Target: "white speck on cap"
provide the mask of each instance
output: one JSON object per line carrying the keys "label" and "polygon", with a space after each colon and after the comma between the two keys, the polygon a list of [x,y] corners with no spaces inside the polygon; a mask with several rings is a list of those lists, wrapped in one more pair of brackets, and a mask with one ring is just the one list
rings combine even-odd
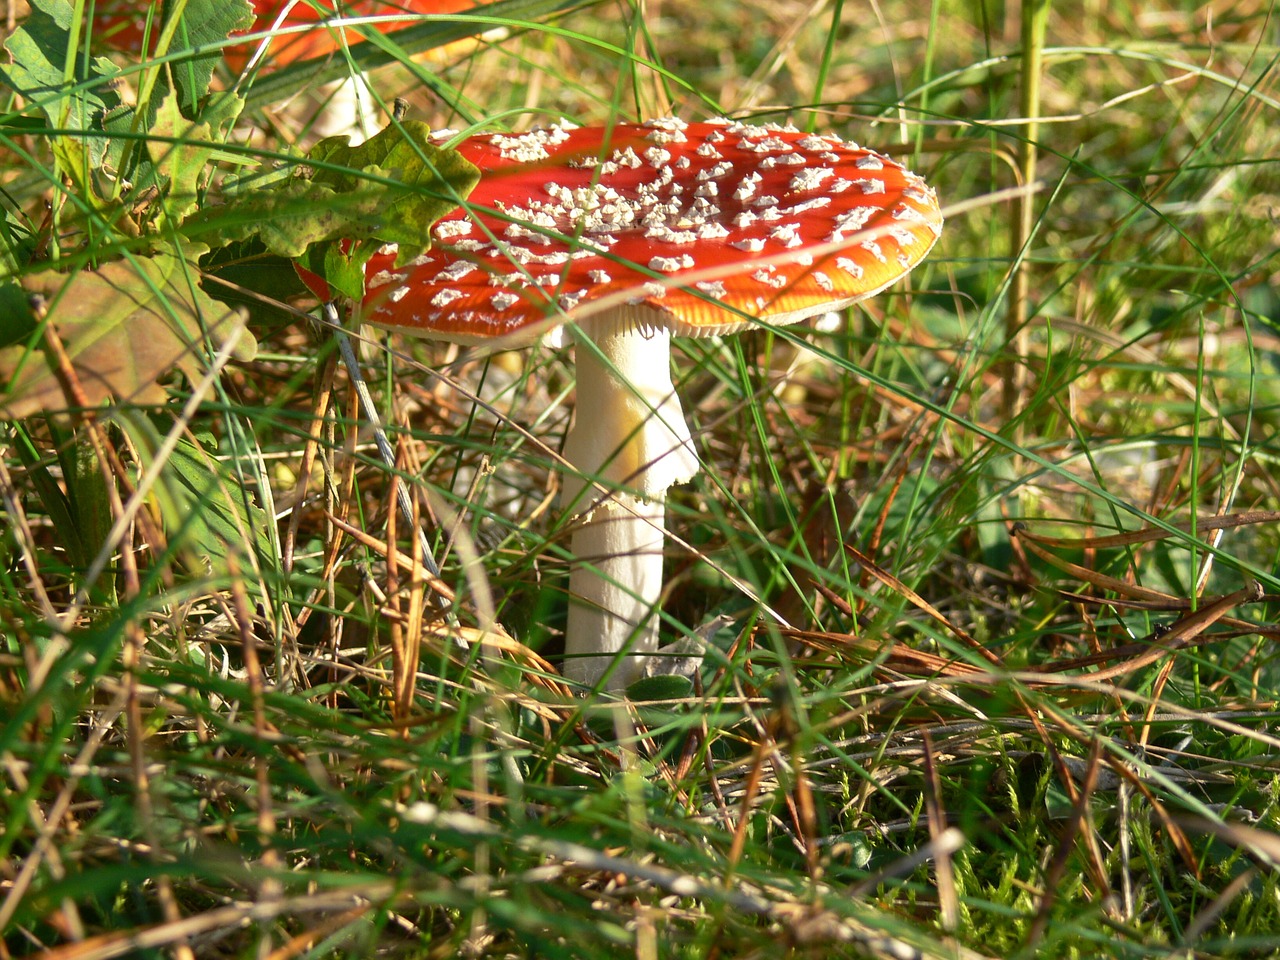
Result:
{"label": "white speck on cap", "polygon": [[864,271],[863,267],[848,257],[837,257],[836,262],[837,266],[854,279],[859,279],[864,275]]}
{"label": "white speck on cap", "polygon": [[881,263],[888,263],[887,259],[882,249],[879,244],[872,240],[865,240],[860,243],[859,247],[865,250]]}
{"label": "white speck on cap", "polygon": [[448,288],[444,288],[435,293],[430,302],[433,307],[444,307],[464,296],[462,292],[456,289]]}
{"label": "white speck on cap", "polygon": [[800,149],[811,152],[818,152],[829,151],[835,144],[817,135],[809,135],[798,141],[797,145]]}
{"label": "white speck on cap", "polygon": [[793,175],[789,183],[790,189],[794,191],[810,191],[819,189],[824,181],[834,176],[834,170],[824,167],[810,167]]}
{"label": "white speck on cap", "polygon": [[799,224],[785,224],[773,228],[769,234],[769,239],[778,241],[788,248],[793,248],[802,245],[801,229]]}
{"label": "white speck on cap", "polygon": [[441,279],[449,282],[453,282],[462,279],[472,272],[477,269],[471,262],[463,260],[459,260],[450,264],[441,270],[438,275]]}
{"label": "white speck on cap", "polygon": [[673,273],[683,269],[690,269],[695,266],[694,258],[687,253],[679,257],[671,257],[655,256],[650,260],[648,265],[651,270],[666,273]]}
{"label": "white speck on cap", "polygon": [[649,164],[656,169],[660,169],[666,166],[670,162],[672,155],[670,151],[660,147],[654,146],[646,149],[644,153],[644,157]]}

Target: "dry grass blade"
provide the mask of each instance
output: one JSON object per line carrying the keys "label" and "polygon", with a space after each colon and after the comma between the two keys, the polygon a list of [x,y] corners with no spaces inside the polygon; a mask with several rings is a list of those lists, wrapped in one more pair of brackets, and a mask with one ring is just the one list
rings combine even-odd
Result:
{"label": "dry grass blade", "polygon": [[[326,518],[340,531],[385,560],[391,555],[387,542],[367,533],[362,527],[329,513]],[[430,584],[432,590],[437,592],[452,604],[457,600],[452,589],[442,582],[424,574],[423,581]]]}
{"label": "dry grass blade", "polygon": [[1037,672],[1062,672],[1126,657],[1123,663],[1089,674],[1093,680],[1108,680],[1130,674],[1165,657],[1198,643],[1212,642],[1217,638],[1200,636],[1229,612],[1242,604],[1258,602],[1263,596],[1259,583],[1253,582],[1248,586],[1228,595],[1214,599],[1198,609],[1185,614],[1167,629],[1152,637],[1150,643],[1129,645],[1102,653],[1065,661],[1052,662],[1036,668]]}
{"label": "dry grass blade", "polygon": [[44,955],[48,960],[108,960],[141,951],[165,948],[208,933],[236,927],[248,922],[259,922],[285,916],[360,910],[362,914],[376,908],[372,905],[394,895],[393,885],[387,884],[365,884],[359,889],[319,893],[264,902],[223,907],[137,930],[128,930],[92,937],[83,942],[47,951]]}
{"label": "dry grass blade", "polygon": [[[1026,523],[1017,523],[1010,532],[1024,541],[1030,541],[1046,547],[1056,547],[1072,549],[1111,549],[1164,540],[1176,535],[1169,529],[1153,527],[1114,535],[1079,537],[1053,537],[1037,533]],[[1250,511],[1242,513],[1198,518],[1194,525],[1187,523],[1171,523],[1172,530],[1188,533],[1227,530],[1253,525],[1280,522],[1280,511]]]}
{"label": "dry grass blade", "polygon": [[[880,641],[852,634],[784,628],[777,628],[783,636],[816,650],[833,652],[845,659],[863,662],[870,661],[879,663],[886,669],[905,676],[950,677],[956,678],[984,676],[989,672],[983,668],[955,658],[915,649],[908,644],[896,641]],[[810,661],[801,658],[796,665],[801,671],[810,665]]]}
{"label": "dry grass blade", "polygon": [[1169,600],[1168,595],[1136,584],[1103,574],[1059,557],[1044,548],[1037,543],[1022,536],[1019,526],[1015,524],[1010,531],[1010,535],[1017,538],[1031,553],[1065,573],[1091,584],[1099,589],[1115,592],[1125,597],[1144,599],[1149,601],[1162,602]]}
{"label": "dry grass blade", "polygon": [[900,580],[881,567],[850,544],[845,544],[845,550],[875,578],[908,600],[964,643],[968,648],[993,665],[1000,666],[1000,661],[998,657],[962,629],[951,622],[932,605]]}
{"label": "dry grass blade", "polygon": [[938,852],[934,862],[941,926],[949,933],[955,933],[960,921],[960,902],[950,853],[946,852],[942,841],[946,830],[946,816],[939,773],[936,766],[932,740],[927,730],[923,734],[923,768],[926,791],[925,796],[926,812],[931,840]]}

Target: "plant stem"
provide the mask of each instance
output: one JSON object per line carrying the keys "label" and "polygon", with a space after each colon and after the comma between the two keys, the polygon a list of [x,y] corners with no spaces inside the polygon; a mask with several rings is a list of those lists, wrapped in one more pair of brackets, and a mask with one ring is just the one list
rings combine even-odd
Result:
{"label": "plant stem", "polygon": [[[1029,380],[1026,361],[1030,346],[1027,326],[1028,312],[1029,271],[1025,253],[1034,227],[1034,210],[1030,197],[1022,194],[1014,203],[1010,254],[1015,260],[1006,318],[1006,344],[1013,354],[1005,361],[1003,373],[1002,415],[1006,421],[1016,417],[1025,398]],[[1021,111],[1024,121],[1018,168],[1022,186],[1036,180],[1038,123],[1041,97],[1041,80],[1046,29],[1051,5],[1050,0],[1024,0],[1022,8],[1021,44],[1022,48]]]}

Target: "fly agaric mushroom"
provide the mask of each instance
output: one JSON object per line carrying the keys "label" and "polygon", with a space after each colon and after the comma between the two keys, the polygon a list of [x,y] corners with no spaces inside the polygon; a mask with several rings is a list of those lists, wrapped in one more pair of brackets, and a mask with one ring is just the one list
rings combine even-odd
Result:
{"label": "fly agaric mushroom", "polygon": [[[277,65],[297,62],[339,52],[343,44],[337,31],[323,26],[323,22],[334,17],[365,17],[406,15],[444,15],[468,10],[488,0],[353,0],[332,3],[332,9],[324,9],[328,4],[315,5],[307,0],[251,0],[255,13],[254,31],[276,30],[310,24],[316,27],[299,33],[288,33],[273,39],[266,53],[268,60]],[[390,20],[369,25],[380,32],[390,34],[408,25],[402,21]],[[347,28],[342,33],[348,46],[365,40],[358,30]],[[246,60],[230,50],[227,57],[232,69],[240,71]],[[432,58],[443,58],[442,50],[428,52]]]}
{"label": "fly agaric mushroom", "polygon": [[[231,43],[222,51],[229,68],[239,75],[249,64],[261,61],[273,68],[332,55],[365,39],[359,30],[348,28],[341,31],[327,26],[327,21],[340,17],[394,17],[398,15],[447,15],[469,10],[490,0],[351,0],[345,3],[335,0],[251,0],[254,16],[251,34],[282,32],[256,44]],[[95,35],[113,49],[132,54],[142,54],[149,4],[136,0],[100,0],[95,6],[94,23]],[[331,96],[332,107],[315,129],[320,134],[357,130],[368,135],[374,132],[370,127],[372,97],[362,76],[343,80]],[[441,63],[469,41],[458,41],[427,52],[422,58]],[[390,34],[408,25],[402,19],[370,22],[366,27]],[[153,48],[161,29],[158,15],[152,26],[150,41]]]}
{"label": "fly agaric mushroom", "polygon": [[882,155],[830,137],[727,121],[689,123],[670,118],[635,124],[577,128],[566,125],[519,135],[483,135],[463,140],[455,147],[483,173],[464,205],[433,225],[433,249],[399,269],[389,248],[370,261],[361,318],[384,328],[464,343],[508,345],[569,320],[577,341],[577,411],[563,451],[576,472],[564,480],[563,503],[576,513],[564,673],[571,679],[595,687],[614,665],[606,686],[625,688],[658,646],[665,491],[694,476],[699,466],[670,376],[670,337],[733,334],[760,320],[777,326],[848,306],[886,288],[924,258],[940,234],[942,218],[934,192],[923,180]]}
{"label": "fly agaric mushroom", "polygon": [[[342,45],[337,32],[326,27],[324,22],[337,17],[365,17],[422,14],[443,15],[469,10],[487,0],[351,0],[328,9],[309,0],[251,0],[255,20],[249,32],[256,33],[285,30],[279,37],[271,37],[266,52],[267,60],[277,66],[328,55],[337,52]],[[140,0],[101,0],[95,5],[94,32],[113,49],[136,54],[142,53],[149,4]],[[225,48],[225,57],[232,69],[238,72],[248,63],[249,55],[242,44],[232,44]],[[382,32],[389,33],[406,26],[402,21],[389,20],[372,26]],[[359,31],[348,28],[343,32],[346,44],[355,44],[365,39]],[[158,15],[152,29],[152,42],[158,38],[160,22]],[[315,29],[297,29],[310,26]]]}
{"label": "fly agaric mushroom", "polygon": [[[324,25],[325,21],[335,17],[393,17],[397,15],[444,15],[469,10],[490,0],[331,0],[313,5],[312,0],[251,0],[255,13],[254,32],[271,31],[312,25],[312,29],[286,33],[254,48],[251,58],[243,45],[227,47],[224,56],[231,69],[239,74],[260,59],[275,67],[340,53],[344,45],[354,45],[365,39],[359,30],[348,28],[341,31]],[[344,78],[326,97],[327,109],[311,129],[319,135],[337,135],[347,132],[358,132],[366,138],[376,133],[376,98],[363,73]],[[473,42],[464,40],[433,49],[415,59],[441,64],[460,49]],[[407,25],[403,20],[393,20],[371,22],[366,26],[390,36]]]}

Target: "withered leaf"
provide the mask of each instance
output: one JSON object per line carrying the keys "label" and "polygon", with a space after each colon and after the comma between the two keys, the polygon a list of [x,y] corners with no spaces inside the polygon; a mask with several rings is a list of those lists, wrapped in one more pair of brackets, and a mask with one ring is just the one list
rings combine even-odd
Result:
{"label": "withered leaf", "polygon": [[[23,279],[19,292],[11,289],[6,301],[11,303],[24,294],[28,310],[5,310],[0,318],[0,416],[17,419],[42,411],[63,411],[81,402],[96,406],[111,398],[131,404],[161,404],[167,396],[157,381],[176,366],[195,376],[203,369],[207,335],[212,346],[238,331],[235,359],[249,360],[257,349],[253,338],[242,331],[234,310],[207,296],[197,285],[195,267],[172,254],[109,262],[96,269],[66,274],[46,272]],[[61,369],[54,337],[67,357],[68,369]]]}

